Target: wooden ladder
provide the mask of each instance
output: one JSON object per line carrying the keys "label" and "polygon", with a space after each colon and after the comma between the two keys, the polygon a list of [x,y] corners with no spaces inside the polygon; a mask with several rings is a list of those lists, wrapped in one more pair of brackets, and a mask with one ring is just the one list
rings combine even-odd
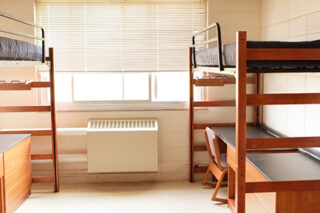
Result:
{"label": "wooden ladder", "polygon": [[[194,138],[194,133],[199,130],[203,130],[207,127],[218,126],[234,126],[236,123],[194,123],[194,114],[195,108],[206,107],[231,107],[235,106],[235,100],[212,101],[205,100],[207,101],[194,101],[194,86],[208,87],[219,86],[224,86],[228,84],[236,84],[235,78],[227,76],[222,76],[218,74],[214,74],[208,73],[203,77],[199,78],[194,78],[192,59],[192,47],[189,50],[189,97],[189,144],[190,148],[189,159],[190,159],[189,166],[189,181],[192,182],[194,181],[194,173],[205,173],[207,170],[207,166],[200,166],[195,163],[194,158],[194,152],[200,152],[207,151],[205,144],[201,145],[195,145]],[[247,77],[247,84],[255,84],[255,92],[257,85],[257,77]]]}
{"label": "wooden ladder", "polygon": [[38,81],[22,83],[17,82],[5,83],[0,83],[0,90],[3,91],[31,90],[33,88],[50,88],[50,105],[46,106],[0,106],[0,112],[50,112],[51,118],[51,128],[43,129],[6,129],[0,130],[0,134],[31,134],[31,136],[52,136],[52,152],[43,154],[31,154],[31,160],[52,160],[53,166],[53,176],[46,176],[32,177],[32,183],[53,183],[54,188],[54,192],[58,192],[59,190],[58,158],[57,136],[56,125],[56,118],[54,84],[54,55],[53,48],[49,48],[49,57],[46,58],[46,61],[49,62],[49,69],[50,81]]}

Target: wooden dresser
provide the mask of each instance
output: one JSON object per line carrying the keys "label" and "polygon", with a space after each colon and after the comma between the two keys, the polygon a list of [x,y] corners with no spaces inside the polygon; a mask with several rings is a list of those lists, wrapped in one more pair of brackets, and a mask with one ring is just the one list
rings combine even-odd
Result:
{"label": "wooden dresser", "polygon": [[1,183],[0,196],[1,212],[4,213],[4,212],[9,213],[14,212],[27,198],[31,192],[31,166],[30,143],[30,135],[26,134],[13,134],[9,135],[0,135],[0,177]]}

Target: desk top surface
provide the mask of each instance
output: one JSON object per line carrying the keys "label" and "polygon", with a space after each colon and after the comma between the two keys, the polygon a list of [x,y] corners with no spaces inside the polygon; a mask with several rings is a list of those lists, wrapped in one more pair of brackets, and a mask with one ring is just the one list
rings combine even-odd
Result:
{"label": "desk top surface", "polygon": [[14,146],[18,144],[27,138],[31,136],[30,134],[0,134],[0,152],[1,154],[8,150]]}
{"label": "desk top surface", "polygon": [[302,180],[320,180],[320,161],[308,154],[300,152],[294,153],[283,153],[261,154],[248,154],[247,159],[254,167],[270,181],[279,181]]}
{"label": "desk top surface", "polygon": [[[263,175],[270,181],[278,181],[301,180],[320,180],[320,161],[317,159],[306,153],[300,152],[295,152],[293,153],[252,154],[247,154],[247,160]],[[236,142],[235,141],[235,127],[211,127],[215,132],[217,136],[224,140],[230,146],[235,149]],[[262,128],[251,126],[247,126],[247,138],[265,138],[276,137]]]}
{"label": "desk top surface", "polygon": [[[235,149],[236,142],[235,137],[235,127],[233,126],[229,126],[227,127],[210,127],[213,129],[217,136],[218,136],[224,140],[227,144],[231,146]],[[264,129],[259,127],[251,126],[247,126],[247,138],[268,138],[275,137]]]}

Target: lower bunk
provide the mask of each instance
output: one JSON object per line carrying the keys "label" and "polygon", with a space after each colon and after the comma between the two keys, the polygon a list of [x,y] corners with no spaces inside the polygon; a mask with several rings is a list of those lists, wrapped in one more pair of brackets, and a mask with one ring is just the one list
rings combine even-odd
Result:
{"label": "lower bunk", "polygon": [[[320,180],[320,160],[308,149],[271,149],[267,150],[253,150],[247,151],[246,168],[246,183],[270,182],[285,181],[291,181],[299,183],[299,181],[307,181]],[[286,191],[250,193],[250,189],[248,190],[246,196],[246,212],[253,213],[258,211],[261,213],[309,213],[320,212],[320,191],[314,190],[305,190],[298,187],[294,188],[290,191]],[[211,128],[215,133],[215,140],[221,144],[226,146],[228,169],[228,205],[231,211],[235,213],[235,196],[236,190],[235,175],[237,170],[235,161],[236,157],[235,142],[235,127],[213,127]],[[264,128],[252,126],[247,126],[247,138],[279,137],[279,135],[273,133]]]}

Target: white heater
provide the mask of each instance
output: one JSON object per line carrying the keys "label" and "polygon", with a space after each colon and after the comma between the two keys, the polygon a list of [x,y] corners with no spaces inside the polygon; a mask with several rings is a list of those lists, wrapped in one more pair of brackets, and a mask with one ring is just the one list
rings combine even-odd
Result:
{"label": "white heater", "polygon": [[88,124],[87,137],[88,173],[111,173],[134,172],[153,172],[158,171],[158,122],[154,119],[146,119],[142,120],[90,120]]}

